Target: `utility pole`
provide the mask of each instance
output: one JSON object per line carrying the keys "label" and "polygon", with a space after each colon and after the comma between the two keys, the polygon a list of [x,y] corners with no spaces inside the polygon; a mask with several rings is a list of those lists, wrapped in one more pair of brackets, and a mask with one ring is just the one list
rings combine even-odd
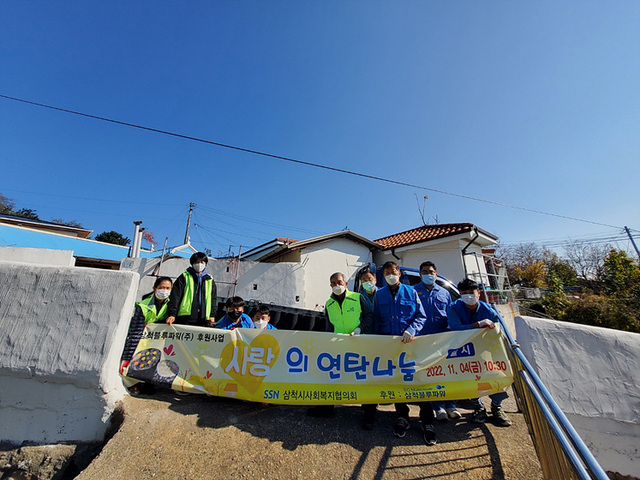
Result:
{"label": "utility pole", "polygon": [[634,240],[628,227],[626,225],[624,228],[634,248],[639,259],[640,259],[640,252]]}
{"label": "utility pole", "polygon": [[188,244],[189,242],[189,236],[190,222],[194,205],[193,201],[192,203],[191,201],[189,208],[188,220],[187,221],[185,236],[184,240],[184,244]]}

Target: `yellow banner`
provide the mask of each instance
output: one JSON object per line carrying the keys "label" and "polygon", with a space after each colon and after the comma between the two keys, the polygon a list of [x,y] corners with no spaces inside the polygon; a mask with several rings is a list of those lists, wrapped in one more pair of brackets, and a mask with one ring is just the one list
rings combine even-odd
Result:
{"label": "yellow banner", "polygon": [[477,329],[416,337],[410,344],[403,344],[400,337],[372,335],[351,336],[319,332],[247,329],[223,330],[200,327],[152,324],[147,326],[126,373],[128,377],[187,392],[229,397],[252,401],[286,404],[347,404],[409,402],[474,398],[505,390],[512,382],[512,373],[500,329]]}

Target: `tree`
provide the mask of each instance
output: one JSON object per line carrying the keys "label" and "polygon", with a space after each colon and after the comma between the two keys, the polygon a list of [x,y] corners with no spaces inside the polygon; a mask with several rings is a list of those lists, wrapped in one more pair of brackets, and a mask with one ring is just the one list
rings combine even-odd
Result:
{"label": "tree", "polygon": [[592,244],[577,240],[566,243],[565,251],[569,265],[575,270],[578,277],[593,291],[598,293],[602,286],[602,276],[604,265],[604,259],[611,249],[610,245],[602,245]]}
{"label": "tree", "polygon": [[31,209],[21,208],[21,209],[14,212],[13,211],[13,215],[21,217],[35,220],[39,220],[39,218],[36,211]]}
{"label": "tree", "polygon": [[74,220],[68,221],[65,220],[60,218],[51,218],[51,222],[72,227],[79,228],[84,228],[80,223]]}
{"label": "tree", "polygon": [[12,199],[9,198],[4,196],[5,195],[0,194],[0,214],[4,214],[9,215],[13,214],[14,208],[15,208],[15,204]]}
{"label": "tree", "polygon": [[565,260],[561,258],[555,253],[545,248],[543,252],[543,261],[546,267],[547,283],[551,287],[551,278],[555,282],[559,282],[563,286],[573,286],[577,285],[577,276],[575,271],[571,265]]}
{"label": "tree", "polygon": [[640,293],[640,270],[636,262],[627,256],[625,251],[612,249],[603,261],[603,271],[602,276],[604,292],[608,295],[626,299],[628,298],[631,302],[635,301],[640,302],[638,296]]}
{"label": "tree", "polygon": [[539,260],[524,266],[517,265],[514,270],[518,278],[521,285],[527,287],[537,288],[546,286],[546,270],[544,262]]}
{"label": "tree", "polygon": [[546,268],[543,260],[544,254],[543,249],[534,243],[524,243],[506,247],[500,247],[498,256],[506,261],[507,274],[512,284],[518,284],[524,287],[541,287],[546,285]]}
{"label": "tree", "polygon": [[153,232],[146,230],[145,229],[142,233],[142,239],[148,242],[149,244],[154,246],[157,245],[157,241],[155,241],[155,236]]}
{"label": "tree", "polygon": [[130,239],[115,231],[105,231],[95,236],[95,240],[107,243],[126,246],[130,243]]}

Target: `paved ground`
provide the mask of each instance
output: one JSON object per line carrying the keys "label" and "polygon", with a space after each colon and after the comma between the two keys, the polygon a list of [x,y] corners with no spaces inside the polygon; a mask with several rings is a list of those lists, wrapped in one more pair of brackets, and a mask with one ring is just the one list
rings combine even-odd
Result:
{"label": "paved ground", "polygon": [[305,416],[306,407],[264,405],[200,395],[182,396],[166,391],[149,397],[127,398],[125,402],[125,417],[122,426],[94,460],[77,478],[83,480],[155,478],[160,479],[195,479],[227,478],[280,480],[299,479],[528,479],[542,478],[539,464],[522,415],[517,413],[514,400],[510,399],[504,404],[515,425],[502,429],[489,423],[480,426],[462,421],[437,425],[439,443],[431,448],[424,445],[418,428],[417,407],[412,406],[412,428],[402,440],[392,436],[393,406],[381,406],[373,432],[360,429],[362,410],[356,406],[337,407],[335,419],[316,419]]}

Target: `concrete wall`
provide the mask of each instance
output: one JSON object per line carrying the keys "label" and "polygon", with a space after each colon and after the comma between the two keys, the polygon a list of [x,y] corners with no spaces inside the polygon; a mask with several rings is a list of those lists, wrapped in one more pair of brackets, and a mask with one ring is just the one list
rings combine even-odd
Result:
{"label": "concrete wall", "polygon": [[0,261],[6,261],[46,265],[71,266],[75,266],[75,259],[73,255],[73,250],[59,250],[19,247],[0,247]]}
{"label": "concrete wall", "polygon": [[139,275],[129,272],[109,271],[86,268],[42,266],[11,262],[0,262],[0,329],[3,333],[0,339],[0,440],[18,444],[25,442],[45,443],[68,442],[93,442],[102,440],[116,404],[126,393],[118,373],[119,362],[133,308]]}
{"label": "concrete wall", "polygon": [[301,264],[304,268],[304,273],[306,292],[304,308],[319,310],[323,310],[325,303],[331,294],[331,290],[329,278],[335,272],[341,272],[347,277],[349,289],[353,289],[356,271],[364,264],[372,261],[372,256],[368,247],[344,238],[336,238],[325,242],[311,245],[303,250],[301,254]]}
{"label": "concrete wall", "polygon": [[524,353],[556,401],[604,469],[627,475],[639,476],[640,467],[640,334],[630,333],[557,321],[517,316],[516,321],[518,340]]}
{"label": "concrete wall", "polygon": [[[304,308],[305,288],[303,269],[302,265],[298,263],[269,263],[225,261],[210,259],[207,265],[207,272],[212,275],[216,283],[219,297],[226,297],[234,295],[234,283],[238,278],[235,287],[235,294],[246,300],[259,300],[263,302],[300,308]],[[140,282],[137,297],[138,301],[143,295],[150,292],[156,277],[152,275],[159,262],[159,258],[147,259],[127,259],[122,260],[121,269],[139,272]],[[178,258],[171,258],[162,263],[158,272],[158,276],[168,276],[174,279],[183,273],[190,265],[188,259]]]}

